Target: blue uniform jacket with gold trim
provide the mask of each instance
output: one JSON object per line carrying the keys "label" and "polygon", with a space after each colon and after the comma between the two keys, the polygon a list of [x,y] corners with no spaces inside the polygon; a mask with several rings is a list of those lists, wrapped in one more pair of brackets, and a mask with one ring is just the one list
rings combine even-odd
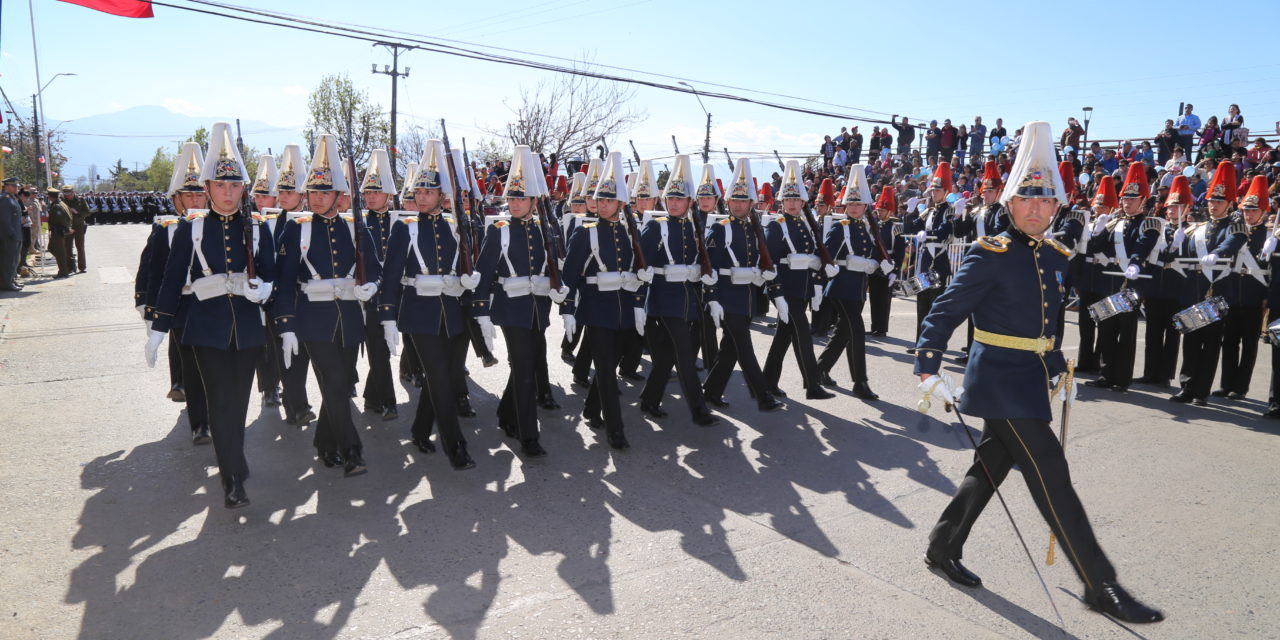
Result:
{"label": "blue uniform jacket with gold trim", "polygon": [[[840,265],[840,270],[827,286],[826,295],[834,298],[858,301],[866,300],[868,276],[865,272],[852,270],[844,266],[844,261],[851,256],[865,258],[880,262],[880,255],[866,222],[860,219],[844,219],[831,225],[824,240],[827,249],[833,260]],[[845,246],[845,229],[849,231],[849,245]]]}
{"label": "blue uniform jacket with gold trim", "polygon": [[590,236],[593,229],[597,232],[600,259],[608,272],[631,271],[633,258],[632,244],[625,224],[619,220],[611,221],[602,219],[597,223],[588,223],[577,227],[570,238],[561,275],[563,283],[571,289],[570,295],[578,294],[575,317],[579,325],[618,330],[635,328],[635,308],[644,306],[643,286],[637,293],[621,289],[613,291],[600,291],[596,285],[587,280],[599,274],[600,266],[591,251]]}
{"label": "blue uniform jacket with gold trim", "polygon": [[[784,215],[773,223],[765,226],[766,246],[779,274],[774,282],[781,287],[781,296],[809,301],[813,296],[813,285],[822,284],[820,272],[808,268],[800,269],[793,269],[783,262],[791,252],[791,247],[786,243],[789,238],[797,253],[815,255],[818,251],[814,237],[807,220],[802,215]],[[784,235],[782,225],[786,225],[786,235]]]}
{"label": "blue uniform jacket with gold trim", "polygon": [[[750,219],[731,217],[710,225],[705,242],[711,264],[718,273],[716,285],[706,290],[706,300],[720,303],[725,312],[750,317],[763,314],[766,309],[762,310],[756,284],[732,284],[731,276],[719,271],[737,267],[759,268],[760,253],[757,238]],[[765,284],[766,295],[770,298],[782,295],[776,281]]]}
{"label": "blue uniform jacket with gold trim", "polygon": [[[649,317],[668,317],[692,321],[700,315],[698,291],[702,283],[686,281],[670,282],[663,275],[662,268],[669,264],[693,265],[698,269],[697,234],[696,224],[687,215],[676,217],[668,216],[666,220],[668,236],[665,243],[668,249],[664,251],[662,244],[661,222],[656,219],[649,222],[641,233],[640,244],[645,257],[646,264],[654,269],[655,276],[647,288],[647,313]],[[668,260],[668,250],[673,260]]]}
{"label": "blue uniform jacket with gold trim", "polygon": [[1056,337],[1055,350],[1045,354],[984,344],[975,339],[970,351],[959,409],[965,414],[983,418],[1019,418],[1052,420],[1049,398],[1050,379],[1065,370],[1065,361],[1059,349],[1062,331],[1055,320],[1064,298],[1062,284],[1068,262],[1061,244],[1037,241],[1012,227],[998,237],[979,240],[970,246],[957,273],[923,322],[917,347],[916,374],[937,374],[952,331],[971,317],[974,328],[997,334],[1029,339]]}
{"label": "blue uniform jacket with gold trim", "polygon": [[499,223],[509,230],[507,259],[502,258],[501,235],[503,227],[492,225],[486,230],[475,269],[481,278],[471,297],[471,310],[474,317],[489,316],[495,325],[543,330],[548,326],[551,304],[549,297],[530,294],[513,297],[508,296],[500,280],[512,276],[545,276],[546,254],[544,237],[538,222],[531,216],[526,220],[514,219]]}
{"label": "blue uniform jacket with gold trim", "polygon": [[[316,273],[309,271],[301,256],[301,234],[303,226],[298,220],[288,221],[282,234],[277,266],[279,274],[276,284],[276,299],[272,306],[277,332],[294,332],[300,341],[321,342],[334,342],[343,346],[353,346],[363,342],[365,333],[362,303],[356,300],[310,301],[300,287],[309,280],[345,278],[354,272],[355,252],[350,225],[340,216],[327,219],[317,215],[311,217],[309,247],[306,255]],[[382,269],[375,256],[372,240],[367,231],[361,236],[365,279],[377,283]]]}
{"label": "blue uniform jacket with gold trim", "polygon": [[[433,275],[457,275],[455,257],[458,252],[458,242],[454,235],[454,223],[438,213],[417,216],[414,222],[397,221],[392,228],[379,296],[379,317],[381,321],[396,320],[400,331],[410,334],[432,334],[452,337],[462,334],[464,327],[460,298],[448,295],[432,296],[419,296],[414,286],[402,286],[402,278],[413,278],[420,274]],[[417,225],[417,243],[426,265],[421,265],[410,246],[410,225]]]}

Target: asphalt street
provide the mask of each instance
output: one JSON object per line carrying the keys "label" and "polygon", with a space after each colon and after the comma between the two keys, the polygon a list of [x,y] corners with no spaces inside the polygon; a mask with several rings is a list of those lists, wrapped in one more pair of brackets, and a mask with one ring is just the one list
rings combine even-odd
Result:
{"label": "asphalt street", "polygon": [[[211,446],[192,446],[184,406],[169,401],[165,350],[153,370],[143,360],[144,328],[131,304],[132,279],[147,227],[134,225],[88,228],[89,272],[66,280],[38,279],[19,294],[0,294],[0,562],[0,638],[736,638],[1280,638],[1280,505],[1280,423],[1264,420],[1272,354],[1263,345],[1248,399],[1199,408],[1166,401],[1173,390],[1136,386],[1126,394],[1084,388],[1074,409],[1066,446],[1074,481],[1103,547],[1130,591],[1168,616],[1160,625],[1126,627],[1085,609],[1081,584],[1063,557],[1045,567],[1048,531],[1017,472],[1003,491],[1061,617],[1060,622],[998,502],[993,502],[975,526],[964,560],[986,583],[976,591],[953,586],[921,562],[929,531],[972,459],[969,440],[947,412],[921,415],[907,347],[914,331],[914,303],[895,300],[890,337],[868,343],[871,384],[882,400],[869,404],[853,397],[844,363],[832,372],[841,387],[835,400],[804,401],[796,365],[789,359],[781,386],[792,395],[784,412],[759,414],[736,373],[719,426],[694,427],[680,398],[667,398],[668,419],[653,421],[638,411],[639,384],[624,384],[624,415],[632,449],[615,453],[579,418],[584,392],[569,385],[569,369],[552,352],[551,377],[563,410],[540,413],[548,458],[526,462],[503,438],[493,415],[508,369],[471,360],[472,400],[480,416],[462,421],[477,468],[455,472],[442,454],[420,455],[408,441],[417,390],[400,386],[397,423],[356,412],[370,473],[351,479],[314,461],[310,430],[287,426],[278,410],[251,403],[247,437],[250,508],[225,511]],[[771,332],[758,323],[755,349],[763,359]],[[548,331],[548,344],[559,344],[559,324]],[[318,411],[319,392],[312,375],[310,396]]]}

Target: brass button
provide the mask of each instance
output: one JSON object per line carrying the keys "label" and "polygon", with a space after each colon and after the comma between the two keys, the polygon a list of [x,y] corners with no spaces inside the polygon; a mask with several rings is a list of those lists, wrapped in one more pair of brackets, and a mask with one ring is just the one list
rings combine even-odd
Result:
{"label": "brass button", "polygon": [[926,352],[925,355],[926,358],[932,358],[934,357],[934,353],[930,352]]}

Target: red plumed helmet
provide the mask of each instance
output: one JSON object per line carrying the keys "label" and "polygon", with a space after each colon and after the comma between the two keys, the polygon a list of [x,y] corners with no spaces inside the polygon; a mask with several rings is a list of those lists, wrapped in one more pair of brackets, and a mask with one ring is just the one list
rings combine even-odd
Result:
{"label": "red plumed helmet", "polygon": [[1191,190],[1189,181],[1185,176],[1177,175],[1174,178],[1170,186],[1170,191],[1164,203],[1164,206],[1181,205],[1191,205],[1194,201],[1194,197]]}
{"label": "red plumed helmet", "polygon": [[1115,185],[1115,181],[1112,176],[1108,175],[1102,178],[1099,182],[1097,191],[1093,201],[1093,206],[1114,209],[1119,207],[1119,201]]}
{"label": "red plumed helmet", "polygon": [[1077,190],[1078,186],[1075,177],[1074,166],[1070,161],[1064,160],[1059,163],[1059,173],[1064,183],[1064,187],[1070,194],[1074,194]]}
{"label": "red plumed helmet", "polygon": [[929,188],[941,188],[946,192],[950,192],[953,184],[952,175],[952,169],[949,162],[941,162],[933,172],[933,176],[929,184]]}
{"label": "red plumed helmet", "polygon": [[567,194],[568,190],[567,176],[556,176],[556,184],[553,192],[560,194]]}
{"label": "red plumed helmet", "polygon": [[834,184],[830,178],[824,178],[819,187],[819,197],[821,202],[828,206],[834,206],[836,202],[836,198],[834,190]]}
{"label": "red plumed helmet", "polygon": [[759,190],[759,199],[762,205],[767,207],[773,204],[774,200],[774,196],[772,184],[767,181]]}
{"label": "red plumed helmet", "polygon": [[1150,185],[1147,179],[1146,168],[1146,164],[1139,162],[1134,162],[1129,167],[1121,192],[1121,197],[1139,197],[1144,200],[1150,197]]}
{"label": "red plumed helmet", "polygon": [[887,210],[895,213],[897,209],[895,192],[891,186],[885,186],[875,204],[875,209]]}
{"label": "red plumed helmet", "polygon": [[998,189],[1002,188],[1002,182],[998,164],[994,161],[987,161],[984,166],[981,190],[994,189]]}
{"label": "red plumed helmet", "polygon": [[1260,176],[1254,176],[1241,202],[1241,209],[1259,209],[1264,213],[1269,211],[1269,205],[1268,186],[1267,177],[1258,175]]}
{"label": "red plumed helmet", "polygon": [[1236,177],[1235,165],[1229,161],[1222,161],[1218,166],[1208,187],[1206,195],[1207,200],[1225,200],[1231,203],[1237,199],[1237,189],[1238,181]]}

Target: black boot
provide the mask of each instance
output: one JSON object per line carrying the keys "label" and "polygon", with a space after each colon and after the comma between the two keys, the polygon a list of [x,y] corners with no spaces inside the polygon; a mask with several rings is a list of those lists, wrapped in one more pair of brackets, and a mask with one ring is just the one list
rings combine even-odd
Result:
{"label": "black boot", "polygon": [[243,481],[237,478],[223,479],[224,497],[224,506],[228,509],[235,509],[250,505],[250,501],[243,485]]}
{"label": "black boot", "polygon": [[973,588],[981,586],[981,578],[963,566],[957,558],[947,558],[935,557],[931,552],[927,552],[925,558],[926,564],[942,571],[952,581],[962,586]]}
{"label": "black boot", "polygon": [[1153,623],[1162,621],[1164,617],[1160,611],[1142,604],[1125,591],[1121,586],[1113,582],[1102,583],[1099,590],[1092,592],[1086,592],[1085,601],[1093,609],[1123,622],[1136,623]]}
{"label": "black boot", "polygon": [[192,428],[192,441],[194,445],[204,445],[212,442],[209,426],[206,424],[199,424]]}
{"label": "black boot", "polygon": [[542,394],[539,394],[536,401],[539,407],[545,410],[557,410],[561,408],[561,405],[557,402],[552,394],[550,392]]}
{"label": "black boot", "polygon": [[367,472],[367,467],[362,457],[361,447],[351,447],[345,452],[344,459],[344,477],[351,477],[361,475]]}
{"label": "black boot", "polygon": [[458,417],[476,417],[476,412],[472,407],[467,396],[459,396],[456,401],[457,413]]}
{"label": "black boot", "polygon": [[871,390],[871,389],[866,381],[855,383],[852,390],[854,395],[859,398],[866,400],[878,400],[879,396]]}
{"label": "black boot", "polygon": [[460,443],[455,445],[449,454],[450,464],[456,470],[467,470],[475,467],[475,462],[467,452],[465,443]]}

